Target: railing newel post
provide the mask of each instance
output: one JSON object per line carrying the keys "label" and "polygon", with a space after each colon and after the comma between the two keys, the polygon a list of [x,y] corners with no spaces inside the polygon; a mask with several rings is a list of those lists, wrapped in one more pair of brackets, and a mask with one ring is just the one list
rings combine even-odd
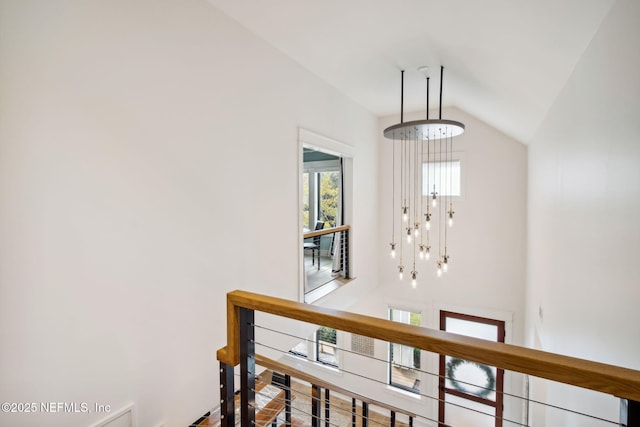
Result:
{"label": "railing newel post", "polygon": [[363,401],[362,404],[362,427],[367,427],[368,425],[368,403]]}
{"label": "railing newel post", "polygon": [[352,398],[352,427],[356,427],[357,417],[357,403],[355,398]]}
{"label": "railing newel post", "polygon": [[312,385],[312,394],[311,398],[312,402],[312,427],[320,427],[319,418],[320,420],[320,414],[321,392],[321,388],[313,383]]}
{"label": "railing newel post", "polygon": [[325,388],[325,427],[330,427],[330,390],[327,388]]}
{"label": "railing newel post", "polygon": [[291,418],[292,414],[291,405],[292,398],[291,381],[291,375],[285,374],[285,404],[285,423],[286,427],[291,427]]}
{"label": "railing newel post", "polygon": [[244,308],[240,308],[239,318],[240,322],[239,338],[240,360],[241,411],[241,427],[253,427],[255,423],[255,327],[254,323],[255,319],[255,315],[254,310]]}
{"label": "railing newel post", "polygon": [[390,427],[395,427],[396,421],[396,415],[395,411],[391,411],[390,416]]}
{"label": "railing newel post", "polygon": [[344,269],[345,279],[350,279],[349,262],[349,230],[351,229],[348,229],[344,231],[345,249],[345,256],[343,257],[344,263]]}
{"label": "railing newel post", "polygon": [[234,380],[234,370],[233,366],[228,365],[223,362],[220,362],[220,417],[221,427],[234,427],[235,423]]}
{"label": "railing newel post", "polygon": [[626,399],[621,399],[620,412],[620,425],[627,427],[640,427],[640,402],[635,401]]}

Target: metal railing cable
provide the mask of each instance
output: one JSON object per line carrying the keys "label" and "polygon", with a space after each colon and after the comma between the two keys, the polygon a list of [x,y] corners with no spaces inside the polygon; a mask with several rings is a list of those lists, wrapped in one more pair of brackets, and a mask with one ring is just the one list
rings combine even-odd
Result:
{"label": "metal railing cable", "polygon": [[[478,389],[486,390],[502,394],[504,396],[520,400],[524,402],[538,405],[572,414],[608,424],[614,426],[622,426],[619,422],[614,421],[591,414],[586,413],[545,402],[503,391],[500,391],[480,385],[456,379],[457,383],[474,387]],[[457,407],[486,416],[495,417],[495,415],[473,408],[471,408],[418,391],[416,394],[422,397],[439,402],[443,402],[448,405]],[[276,330],[256,324],[254,326],[256,328],[283,335],[303,341],[307,341],[317,345],[318,341],[288,333]],[[338,348],[339,351],[365,358],[387,365],[390,363],[388,359],[367,355],[344,348]],[[340,367],[339,370],[344,373],[386,386],[390,384],[350,370]],[[418,368],[410,368],[415,371],[439,379],[453,379],[446,375],[442,375]],[[283,354],[293,354],[288,350],[275,347],[255,340],[255,344]],[[501,419],[506,422],[519,426],[527,427],[527,425],[520,422],[512,420],[503,416]],[[421,414],[416,414],[420,417],[431,421],[438,422],[434,420]]]}
{"label": "metal railing cable", "polygon": [[[227,344],[215,352],[220,363],[221,413],[225,427],[233,427],[234,398],[233,391],[233,370],[240,367],[240,414],[243,425],[249,425],[257,415],[248,404],[254,397],[255,364],[259,360],[263,367],[289,372],[284,381],[289,385],[292,378],[316,381],[312,390],[319,397],[323,387],[328,400],[331,390],[346,390],[340,384],[348,384],[354,389],[366,390],[364,395],[359,395],[363,414],[368,416],[368,404],[385,400],[383,388],[348,376],[353,375],[388,386],[426,393],[418,395],[430,400],[427,406],[397,394],[404,408],[422,408],[442,420],[446,413],[450,417],[466,416],[459,410],[442,410],[461,398],[472,407],[493,406],[498,416],[507,423],[515,423],[506,417],[517,418],[529,424],[531,409],[534,419],[543,420],[550,416],[564,425],[575,414],[610,424],[640,427],[640,370],[509,344],[499,343],[355,313],[305,304],[301,302],[238,290],[227,293]],[[294,342],[280,338],[255,340],[254,315],[255,311],[312,325],[323,325],[312,342],[302,337],[297,338],[308,342],[295,345],[310,356],[301,370],[255,353],[256,343],[272,343],[273,350],[286,355]],[[340,376],[332,383],[310,375],[308,371],[316,371],[313,361],[339,362]],[[505,393],[486,395],[482,392],[494,386],[497,378],[496,393],[501,393],[503,383],[509,392],[521,387],[524,397],[510,394],[521,401],[521,406],[513,399],[503,400]],[[352,353],[386,364],[388,370],[378,370],[375,363],[355,358]],[[352,334],[352,351],[339,347],[348,334]],[[464,387],[458,379],[466,379],[489,387]],[[620,423],[586,413],[597,411],[612,419],[620,417]],[[268,422],[270,413],[265,411],[259,414],[260,423]],[[531,396],[543,400],[554,399],[556,405],[535,401]],[[503,413],[491,402],[508,404]],[[319,414],[322,408],[317,402],[313,408],[313,414]],[[286,423],[290,423],[290,409],[286,408]],[[543,407],[554,408],[567,414],[550,411]],[[437,389],[438,402],[430,395]],[[398,370],[398,364],[407,367],[409,371]],[[381,346],[385,342],[391,346],[386,350]],[[474,411],[487,416],[495,415],[479,411]],[[325,405],[325,413],[329,415],[329,405]],[[270,409],[275,405],[270,403],[264,407]],[[575,407],[568,411],[563,405]],[[410,424],[418,415],[409,418]],[[575,390],[564,385],[577,386]],[[391,412],[391,425],[395,419]],[[620,405],[617,411],[612,404]],[[438,371],[438,376],[428,370]],[[468,407],[456,405],[468,411]]]}

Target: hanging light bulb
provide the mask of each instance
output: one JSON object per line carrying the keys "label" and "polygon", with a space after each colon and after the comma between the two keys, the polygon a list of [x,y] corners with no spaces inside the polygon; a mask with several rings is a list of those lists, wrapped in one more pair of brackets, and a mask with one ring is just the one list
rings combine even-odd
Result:
{"label": "hanging light bulb", "polygon": [[390,255],[392,259],[395,258],[395,254],[396,254],[395,248],[396,244],[394,243],[390,243],[391,249]]}
{"label": "hanging light bulb", "polygon": [[452,227],[453,225],[453,217],[454,211],[450,210],[448,212],[448,223],[449,227]]}
{"label": "hanging light bulb", "polygon": [[419,247],[419,257],[421,260],[424,259],[425,253],[424,255],[425,250],[425,246],[424,244],[420,244]]}
{"label": "hanging light bulb", "polygon": [[414,232],[414,236],[417,237],[419,236],[419,229],[420,225],[419,223],[415,223]]}
{"label": "hanging light bulb", "polygon": [[443,272],[447,272],[448,270],[448,262],[449,256],[445,254],[443,258],[442,268]]}
{"label": "hanging light bulb", "polygon": [[399,268],[399,280],[403,280],[403,269],[404,269],[402,265],[401,265],[397,268]]}
{"label": "hanging light bulb", "polygon": [[429,260],[430,256],[430,246],[426,246],[425,251],[425,260]]}
{"label": "hanging light bulb", "polygon": [[428,213],[425,214],[425,226],[426,230],[430,230],[431,228],[431,218],[432,214],[428,212]]}
{"label": "hanging light bulb", "polygon": [[435,191],[431,194],[433,194],[432,199],[432,207],[434,207],[434,209],[437,205],[437,197]]}
{"label": "hanging light bulb", "polygon": [[407,243],[411,244],[411,237],[412,233],[411,232],[411,228],[409,227],[407,227]]}
{"label": "hanging light bulb", "polygon": [[408,209],[407,207],[403,207],[402,210],[402,214],[403,222],[405,222],[405,224],[408,220]]}
{"label": "hanging light bulb", "polygon": [[411,272],[412,276],[412,287],[415,288],[416,288],[417,282],[417,270],[416,272],[415,270]]}
{"label": "hanging light bulb", "polygon": [[438,261],[437,266],[437,276],[440,277],[442,276],[443,269],[442,268],[442,262],[440,261]]}

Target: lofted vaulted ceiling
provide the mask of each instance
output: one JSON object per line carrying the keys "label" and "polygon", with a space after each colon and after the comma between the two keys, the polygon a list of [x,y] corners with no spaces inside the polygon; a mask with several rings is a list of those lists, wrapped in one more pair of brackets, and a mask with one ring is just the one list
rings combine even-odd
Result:
{"label": "lofted vaulted ceiling", "polygon": [[405,112],[425,110],[425,76],[417,68],[428,65],[431,79],[430,106],[437,107],[440,64],[445,66],[443,104],[460,108],[524,143],[528,143],[614,2],[609,0],[262,0],[208,0],[214,6],[318,76],[378,116],[400,113],[400,70],[405,69]]}

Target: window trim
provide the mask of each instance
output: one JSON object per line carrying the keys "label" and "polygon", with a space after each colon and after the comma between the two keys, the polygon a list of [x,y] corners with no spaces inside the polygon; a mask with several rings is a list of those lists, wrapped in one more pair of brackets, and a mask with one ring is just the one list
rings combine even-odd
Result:
{"label": "window trim", "polygon": [[[501,427],[504,408],[505,370],[496,368],[496,396],[494,401],[446,387],[446,380],[444,376],[446,360],[446,355],[442,354],[439,357],[439,398],[438,421],[444,425],[445,419],[445,398],[447,394],[461,398],[470,400],[484,405],[493,407],[495,411],[495,427]],[[441,309],[439,312],[439,329],[446,332],[446,318],[452,318],[496,326],[497,330],[496,342],[504,343],[506,340],[506,330],[507,322],[504,320],[457,312]]]}

